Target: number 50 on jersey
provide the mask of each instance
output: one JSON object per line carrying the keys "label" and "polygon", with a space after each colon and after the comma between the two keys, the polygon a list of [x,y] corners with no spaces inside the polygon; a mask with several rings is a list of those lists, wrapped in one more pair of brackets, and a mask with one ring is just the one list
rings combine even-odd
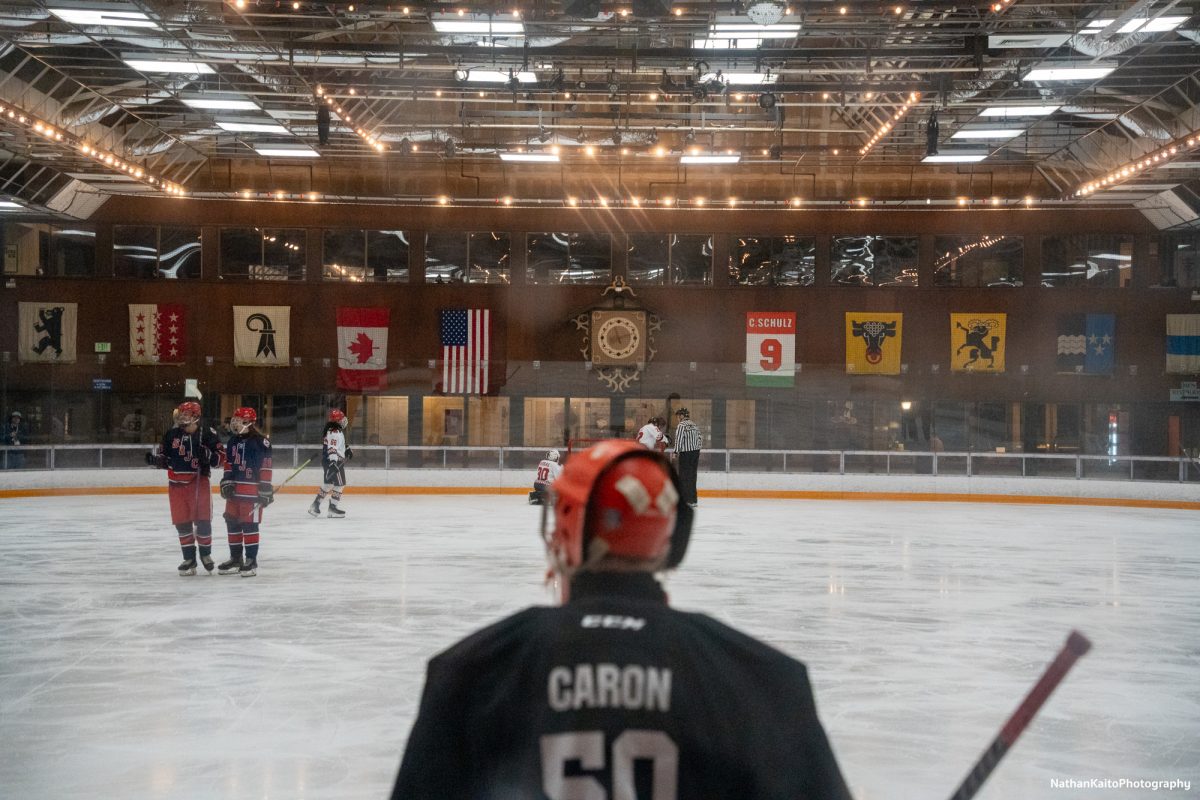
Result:
{"label": "number 50 on jersey", "polygon": [[751,386],[789,387],[794,386],[796,317],[796,312],[746,312],[746,366],[747,384]]}

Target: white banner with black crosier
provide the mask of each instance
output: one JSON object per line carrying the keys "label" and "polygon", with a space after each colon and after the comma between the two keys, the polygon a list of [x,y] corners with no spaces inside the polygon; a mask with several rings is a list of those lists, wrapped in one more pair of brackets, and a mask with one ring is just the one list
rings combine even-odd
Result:
{"label": "white banner with black crosier", "polygon": [[76,359],[77,303],[32,302],[19,302],[18,360],[22,363],[74,363]]}
{"label": "white banner with black crosier", "polygon": [[234,361],[237,366],[287,366],[290,362],[289,342],[290,328],[290,306],[265,307],[261,306],[233,306],[234,332]]}

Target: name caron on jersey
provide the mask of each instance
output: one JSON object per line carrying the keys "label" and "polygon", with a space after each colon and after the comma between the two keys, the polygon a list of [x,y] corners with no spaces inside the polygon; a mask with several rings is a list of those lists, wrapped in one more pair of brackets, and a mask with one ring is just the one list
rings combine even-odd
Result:
{"label": "name caron on jersey", "polygon": [[557,712],[587,708],[607,708],[641,710],[669,711],[671,688],[671,670],[638,665],[618,666],[614,664],[601,663],[554,667],[549,673],[547,686],[549,706]]}
{"label": "name caron on jersey", "polygon": [[618,615],[584,615],[581,620],[581,628],[598,628],[640,631],[645,625],[645,619]]}

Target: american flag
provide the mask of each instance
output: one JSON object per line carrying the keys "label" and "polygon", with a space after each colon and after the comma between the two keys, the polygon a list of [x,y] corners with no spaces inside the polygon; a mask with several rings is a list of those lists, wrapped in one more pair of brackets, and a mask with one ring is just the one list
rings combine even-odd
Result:
{"label": "american flag", "polygon": [[440,324],[443,363],[442,386],[445,393],[484,394],[488,389],[488,375],[490,340],[490,309],[442,309]]}

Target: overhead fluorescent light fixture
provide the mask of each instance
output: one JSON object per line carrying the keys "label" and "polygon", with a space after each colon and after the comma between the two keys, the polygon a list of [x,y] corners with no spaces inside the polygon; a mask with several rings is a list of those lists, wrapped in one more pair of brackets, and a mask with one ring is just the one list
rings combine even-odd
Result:
{"label": "overhead fluorescent light fixture", "polygon": [[267,133],[291,135],[291,131],[283,126],[273,123],[236,122],[230,121],[217,121],[216,125],[226,131],[237,132],[244,132]]}
{"label": "overhead fluorescent light fixture", "polygon": [[50,8],[49,12],[63,21],[79,25],[136,28],[159,28],[159,25],[142,12],[81,9],[69,8]]}
{"label": "overhead fluorescent light fixture", "polygon": [[[496,70],[470,70],[467,74],[467,82],[488,83],[506,83],[509,79],[508,73]],[[522,71],[514,73],[514,75],[520,83],[536,83],[537,79],[536,75],[531,72]]]}
{"label": "overhead fluorescent light fixture", "polygon": [[1025,132],[1025,128],[1008,128],[986,129],[967,129],[956,132],[950,137],[953,139],[1008,139],[1019,135]]}
{"label": "overhead fluorescent light fixture", "polygon": [[708,73],[701,76],[700,83],[705,83],[718,80],[725,84],[732,86],[748,86],[773,84],[778,80],[778,75],[773,74],[746,72],[730,72],[726,73]]}
{"label": "overhead fluorescent light fixture", "polygon": [[712,155],[707,155],[699,154],[697,155],[683,155],[680,159],[680,163],[685,164],[735,164],[739,162],[741,157],[740,154]]}
{"label": "overhead fluorescent light fixture", "polygon": [[438,33],[459,34],[472,34],[510,36],[520,36],[525,34],[524,24],[520,21],[499,21],[487,18],[469,19],[454,17],[435,17],[430,22]]}
{"label": "overhead fluorescent light fixture", "polygon": [[750,38],[765,39],[794,38],[800,31],[801,25],[797,23],[780,23],[769,25],[760,25],[744,23],[722,23],[718,22],[710,26],[710,38]]}
{"label": "overhead fluorescent light fixture", "polygon": [[1117,65],[1112,62],[1095,62],[1061,63],[1047,62],[1034,67],[1024,76],[1024,80],[1034,82],[1071,81],[1093,80],[1102,78],[1108,75],[1116,69]]}
{"label": "overhead fluorescent light fixture", "polygon": [[994,106],[986,108],[979,113],[981,117],[999,117],[1004,118],[1048,115],[1059,109],[1060,105],[1024,105],[1022,106]]}
{"label": "overhead fluorescent light fixture", "polygon": [[502,152],[500,155],[501,160],[509,162],[559,163],[560,159],[557,154],[549,153],[520,153]]}
{"label": "overhead fluorescent light fixture", "polygon": [[318,152],[307,147],[302,146],[270,145],[253,147],[259,155],[271,157],[290,157],[313,158],[321,156]]}
{"label": "overhead fluorescent light fixture", "polygon": [[1190,18],[1186,16],[1161,16],[1154,19],[1149,20],[1145,26],[1138,30],[1142,33],[1148,33],[1165,32],[1175,30]]}
{"label": "overhead fluorescent light fixture", "polygon": [[[239,111],[244,110],[261,111],[260,106],[254,101],[238,99],[226,99],[214,97],[203,97],[189,98],[180,98],[183,103],[195,109],[208,110],[218,110]],[[311,116],[310,112],[305,116]]]}
{"label": "overhead fluorescent light fixture", "polygon": [[961,151],[959,152],[943,152],[938,154],[926,155],[922,160],[923,163],[972,163],[981,161],[988,157],[988,152],[972,151]]}
{"label": "overhead fluorescent light fixture", "polygon": [[188,74],[213,74],[216,72],[208,64],[201,62],[152,60],[134,59],[124,58],[124,62],[131,68],[140,72],[155,73]]}
{"label": "overhead fluorescent light fixture", "polygon": [[[1171,31],[1177,28],[1190,18],[1186,16],[1160,16],[1153,19],[1132,19],[1123,24],[1117,33],[1121,34],[1138,33],[1154,33]],[[1080,33],[1085,34],[1096,34],[1113,24],[1116,19],[1098,19],[1090,21]]]}

